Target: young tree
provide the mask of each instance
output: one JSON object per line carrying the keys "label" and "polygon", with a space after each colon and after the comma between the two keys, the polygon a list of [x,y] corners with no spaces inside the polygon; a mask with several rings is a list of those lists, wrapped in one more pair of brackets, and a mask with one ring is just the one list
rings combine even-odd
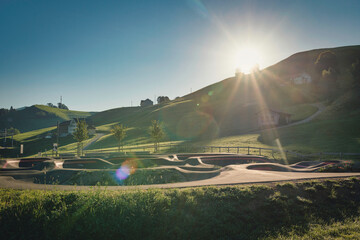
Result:
{"label": "young tree", "polygon": [[152,124],[149,128],[149,133],[154,142],[154,151],[157,152],[160,140],[164,138],[165,134],[162,128],[160,121],[154,120],[152,120]]}
{"label": "young tree", "polygon": [[85,121],[86,120],[80,120],[82,121],[77,120],[77,126],[73,134],[74,138],[78,143],[77,148],[77,152],[78,156],[81,156],[83,153],[83,140],[84,142],[87,138],[88,140],[88,134],[87,125]]}
{"label": "young tree", "polygon": [[111,130],[112,133],[117,140],[118,142],[118,150],[120,153],[120,149],[122,141],[126,136],[126,134],[127,128],[121,124],[117,124],[116,126],[115,124]]}
{"label": "young tree", "polygon": [[10,135],[15,135],[20,134],[20,131],[18,129],[11,127],[11,128],[7,130],[7,133]]}

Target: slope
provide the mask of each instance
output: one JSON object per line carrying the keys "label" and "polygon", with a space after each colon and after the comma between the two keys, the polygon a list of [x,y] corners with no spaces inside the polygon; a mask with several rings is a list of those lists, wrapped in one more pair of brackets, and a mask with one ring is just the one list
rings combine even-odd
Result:
{"label": "slope", "polygon": [[34,105],[21,110],[11,112],[4,116],[0,116],[0,129],[8,128],[13,127],[18,129],[23,132],[54,126],[57,124],[57,120],[61,122],[73,118],[85,118],[90,116],[94,113],[86,112],[76,111],[54,108],[48,106],[42,105]]}
{"label": "slope", "polygon": [[[356,86],[356,80],[351,74],[351,64],[360,58],[360,46],[350,46],[327,49],[320,49],[297,53],[282,61],[259,72],[237,78],[232,77],[205,87],[197,91],[167,103],[144,108],[138,107],[113,109],[98,113],[90,117],[100,130],[108,132],[113,124],[120,122],[130,128],[126,141],[136,142],[135,138],[142,142],[148,138],[147,130],[152,120],[158,120],[162,122],[167,135],[167,140],[204,140],[209,141],[222,137],[242,134],[257,129],[256,113],[261,109],[268,107],[293,113],[294,120],[301,120],[315,112],[309,104],[320,101],[326,101],[329,109],[333,109],[331,114],[328,109],[319,117],[328,115],[328,117],[339,115],[341,110],[347,114],[349,108],[356,109],[360,102],[358,94],[354,93],[354,83]],[[320,77],[316,70],[315,62],[320,52],[331,50],[337,57],[338,64],[337,69],[337,94],[335,98],[330,100],[325,95],[318,91],[318,82]],[[290,83],[289,79],[292,75],[307,71],[313,78],[313,83],[303,86],[297,86]],[[101,138],[98,145],[103,147],[107,145],[116,146],[115,139],[108,135]],[[101,144],[102,139],[107,144]]]}

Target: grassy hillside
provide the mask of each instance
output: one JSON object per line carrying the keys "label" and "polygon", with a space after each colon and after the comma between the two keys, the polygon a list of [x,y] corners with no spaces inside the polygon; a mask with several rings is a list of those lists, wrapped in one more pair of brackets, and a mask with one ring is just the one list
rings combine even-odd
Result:
{"label": "grassy hillside", "polygon": [[55,108],[43,105],[36,105],[29,107],[24,108],[26,109],[16,111],[0,117],[0,129],[8,128],[13,127],[18,129],[22,132],[45,128],[47,127],[56,126],[58,120],[60,122],[74,118],[84,118],[88,117],[92,115],[92,113],[86,112],[67,110]]}
{"label": "grassy hillside", "polygon": [[[296,89],[279,89],[275,86],[266,87],[266,84],[262,84],[260,80],[247,78],[241,79],[231,78],[200,90],[192,94],[176,100],[163,104],[144,108],[138,107],[113,109],[96,114],[89,118],[98,126],[98,130],[108,132],[113,124],[120,122],[131,128],[128,134],[128,138],[148,138],[147,130],[152,120],[160,120],[163,124],[167,136],[167,140],[186,140],[215,139],[221,136],[232,135],[252,131],[257,129],[256,113],[265,106],[288,111],[296,115],[295,120],[300,120],[312,114],[316,109],[308,104],[313,101]],[[267,91],[262,95],[261,91]],[[293,96],[301,96],[296,98]]]}
{"label": "grassy hillside", "polygon": [[[360,115],[360,79],[355,78],[351,72],[352,65],[360,56],[360,46],[350,46],[331,49],[320,49],[297,53],[282,61],[259,72],[238,78],[232,77],[205,87],[197,91],[167,103],[148,107],[128,107],[109,110],[92,115],[88,113],[62,110],[38,105],[16,112],[14,118],[0,118],[0,124],[15,124],[22,130],[26,130],[55,125],[58,120],[62,121],[75,117],[83,117],[90,116],[89,119],[97,126],[97,130],[106,134],[100,140],[90,147],[90,149],[116,147],[117,143],[114,137],[110,134],[111,127],[115,124],[120,123],[129,127],[124,143],[128,145],[146,144],[150,142],[148,130],[152,120],[160,120],[167,135],[164,141],[191,141],[196,144],[205,145],[221,145],[225,143],[232,147],[236,143],[243,145],[270,146],[275,146],[274,140],[278,137],[285,148],[309,151],[356,151],[359,147],[358,140],[359,132],[350,129],[357,129],[357,122]],[[314,114],[318,109],[311,104],[320,101],[327,105],[326,110],[312,122],[304,125],[281,129],[275,132],[266,132],[253,134],[251,138],[242,136],[258,129],[256,112],[264,108],[271,108],[290,113],[293,121],[300,121]],[[337,73],[336,84],[331,86],[336,89],[335,94],[331,98],[321,90],[320,76],[316,69],[315,62],[319,54],[327,50],[331,50],[337,57]],[[290,75],[306,72],[312,76],[313,83],[300,86],[290,84]],[[331,132],[329,137],[326,132]]]}
{"label": "grassy hillside", "polygon": [[[320,101],[328,101],[327,96],[318,91],[318,81],[319,75],[316,71],[315,61],[320,53],[326,50],[331,50],[336,54],[338,63],[337,68],[337,91],[336,98],[328,102],[328,109],[333,109],[338,115],[340,108],[346,112],[348,107],[360,105],[360,97],[355,94],[349,95],[348,91],[354,91],[352,86],[355,81],[350,73],[351,65],[356,59],[360,59],[360,46],[352,46],[329,49],[319,49],[295,54],[284,60],[260,72],[238,78],[229,78],[213,84],[171,102],[144,108],[138,107],[114,109],[99,113],[90,117],[101,131],[108,132],[113,124],[120,122],[131,128],[126,139],[137,139],[141,142],[148,138],[147,130],[151,121],[155,119],[162,121],[167,135],[167,140],[180,140],[211,141],[220,138],[242,134],[258,129],[256,112],[267,107],[291,113],[293,122],[302,120],[316,112],[317,108],[310,104]],[[289,77],[297,73],[308,72],[313,78],[313,83],[305,86],[298,86],[290,84]],[[113,146],[117,143],[110,135],[100,140],[99,147]],[[349,96],[347,100],[340,100]]]}

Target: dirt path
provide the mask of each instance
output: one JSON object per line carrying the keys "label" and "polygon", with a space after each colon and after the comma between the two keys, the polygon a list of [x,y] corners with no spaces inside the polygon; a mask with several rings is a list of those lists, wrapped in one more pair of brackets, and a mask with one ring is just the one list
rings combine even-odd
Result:
{"label": "dirt path", "polygon": [[97,141],[103,136],[105,135],[102,133],[97,133],[96,136],[91,139],[91,141],[90,141],[85,145],[83,149],[86,150],[88,149],[88,147]]}

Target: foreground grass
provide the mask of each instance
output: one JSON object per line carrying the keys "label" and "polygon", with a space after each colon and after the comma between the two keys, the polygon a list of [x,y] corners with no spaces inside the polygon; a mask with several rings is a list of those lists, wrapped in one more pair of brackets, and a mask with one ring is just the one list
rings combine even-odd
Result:
{"label": "foreground grass", "polygon": [[309,224],[307,231],[303,232],[295,227],[286,235],[282,234],[277,235],[273,237],[269,237],[269,239],[295,239],[293,240],[300,239],[307,239],[311,240],[316,239],[360,239],[360,217],[354,218],[356,219],[350,218],[343,221],[338,221],[328,224],[325,223],[321,224]]}
{"label": "foreground grass", "polygon": [[[184,189],[149,190],[110,191],[95,189],[87,192],[67,191],[40,191],[0,190],[0,230],[4,239],[19,239],[23,238],[40,239],[62,239],[66,238],[77,239],[108,239],[112,238],[123,239],[236,239],[283,238],[296,238],[317,236],[318,240],[348,235],[356,238],[358,230],[357,224],[360,214],[360,180],[356,178],[335,181],[310,181],[295,184],[291,183],[279,184],[273,187],[258,185],[243,187],[234,186],[230,187],[208,187]],[[322,236],[320,231],[328,232]]]}

